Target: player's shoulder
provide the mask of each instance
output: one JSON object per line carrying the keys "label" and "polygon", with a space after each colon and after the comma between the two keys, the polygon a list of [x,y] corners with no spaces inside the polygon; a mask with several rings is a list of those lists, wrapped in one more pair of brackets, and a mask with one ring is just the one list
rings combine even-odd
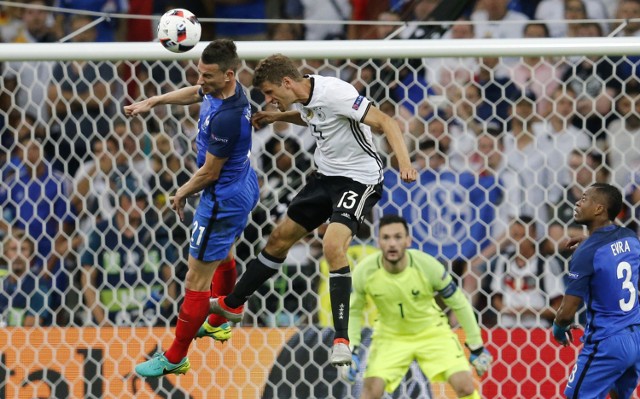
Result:
{"label": "player's shoulder", "polygon": [[408,249],[406,254],[410,257],[414,264],[421,266],[433,267],[434,266],[440,267],[444,267],[436,258],[429,254],[420,250],[416,249]]}
{"label": "player's shoulder", "polygon": [[324,99],[327,103],[344,98],[349,98],[358,94],[354,86],[344,80],[337,78],[318,75],[312,75],[313,81],[313,91],[316,96],[312,96],[312,100],[314,99],[321,101]]}
{"label": "player's shoulder", "polygon": [[378,264],[380,260],[381,251],[376,251],[376,252],[365,254],[357,261],[357,264],[356,269],[360,268],[369,267],[377,267]]}

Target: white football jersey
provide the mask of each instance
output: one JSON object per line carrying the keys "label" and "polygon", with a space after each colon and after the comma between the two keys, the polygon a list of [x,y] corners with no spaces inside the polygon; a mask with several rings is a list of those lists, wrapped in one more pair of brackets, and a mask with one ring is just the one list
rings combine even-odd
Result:
{"label": "white football jersey", "polygon": [[316,140],[317,146],[314,157],[318,172],[327,176],[341,176],[350,178],[363,184],[370,185],[382,182],[382,173],[383,165],[374,145],[371,129],[362,122],[371,104],[368,99],[360,95],[352,85],[337,78],[312,75],[307,77],[311,80],[311,94],[307,103],[294,103],[294,108],[300,113],[302,118],[309,126],[309,130]]}

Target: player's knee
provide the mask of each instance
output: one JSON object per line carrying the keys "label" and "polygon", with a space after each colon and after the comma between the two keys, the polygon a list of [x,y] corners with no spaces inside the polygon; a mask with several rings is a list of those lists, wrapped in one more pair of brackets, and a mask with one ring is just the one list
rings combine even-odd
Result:
{"label": "player's knee", "polygon": [[264,250],[270,255],[279,258],[285,258],[289,250],[295,243],[295,241],[280,229],[276,228],[269,236],[267,243]]}
{"label": "player's knee", "polygon": [[472,398],[475,391],[474,383],[473,382],[473,378],[470,372],[458,372],[453,375],[449,378],[449,382],[454,390],[458,398]]}
{"label": "player's knee", "polygon": [[384,387],[385,387],[384,383],[381,379],[373,378],[365,378],[360,399],[380,399],[384,394]]}
{"label": "player's knee", "polygon": [[457,388],[459,389],[455,389],[456,394],[458,398],[463,398],[467,399],[467,398],[471,399],[476,397],[474,395],[475,389],[472,382],[468,385],[464,385]]}
{"label": "player's knee", "polygon": [[326,236],[323,241],[323,253],[329,264],[331,270],[337,269],[343,267],[347,265],[346,251],[343,244],[337,240],[328,239]]}

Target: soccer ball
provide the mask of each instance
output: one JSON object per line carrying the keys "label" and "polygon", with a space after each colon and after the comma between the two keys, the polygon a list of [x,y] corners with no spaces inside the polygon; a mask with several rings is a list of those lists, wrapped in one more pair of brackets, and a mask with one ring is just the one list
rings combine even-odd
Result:
{"label": "soccer ball", "polygon": [[185,9],[176,8],[166,12],[161,18],[158,27],[157,36],[161,44],[170,51],[177,53],[181,53],[190,50],[199,42],[201,35],[201,26],[195,15],[191,12]]}

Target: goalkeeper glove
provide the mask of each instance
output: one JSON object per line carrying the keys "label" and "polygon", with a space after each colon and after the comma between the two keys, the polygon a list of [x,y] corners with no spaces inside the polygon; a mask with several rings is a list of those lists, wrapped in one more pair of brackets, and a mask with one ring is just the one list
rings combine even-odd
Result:
{"label": "goalkeeper glove", "polygon": [[477,347],[472,347],[465,343],[465,346],[470,350],[470,354],[469,361],[473,366],[476,370],[478,376],[482,376],[489,368],[493,358],[489,351],[485,347],[481,345]]}
{"label": "goalkeeper glove", "polygon": [[341,366],[339,371],[340,375],[343,379],[351,384],[355,384],[360,365],[360,358],[357,353],[358,346],[353,348],[352,353],[352,360],[351,365],[347,366]]}
{"label": "goalkeeper glove", "polygon": [[573,325],[569,325],[562,327],[555,323],[555,320],[553,323],[553,336],[557,342],[564,346],[568,346],[573,340],[571,329],[572,329],[577,327]]}

